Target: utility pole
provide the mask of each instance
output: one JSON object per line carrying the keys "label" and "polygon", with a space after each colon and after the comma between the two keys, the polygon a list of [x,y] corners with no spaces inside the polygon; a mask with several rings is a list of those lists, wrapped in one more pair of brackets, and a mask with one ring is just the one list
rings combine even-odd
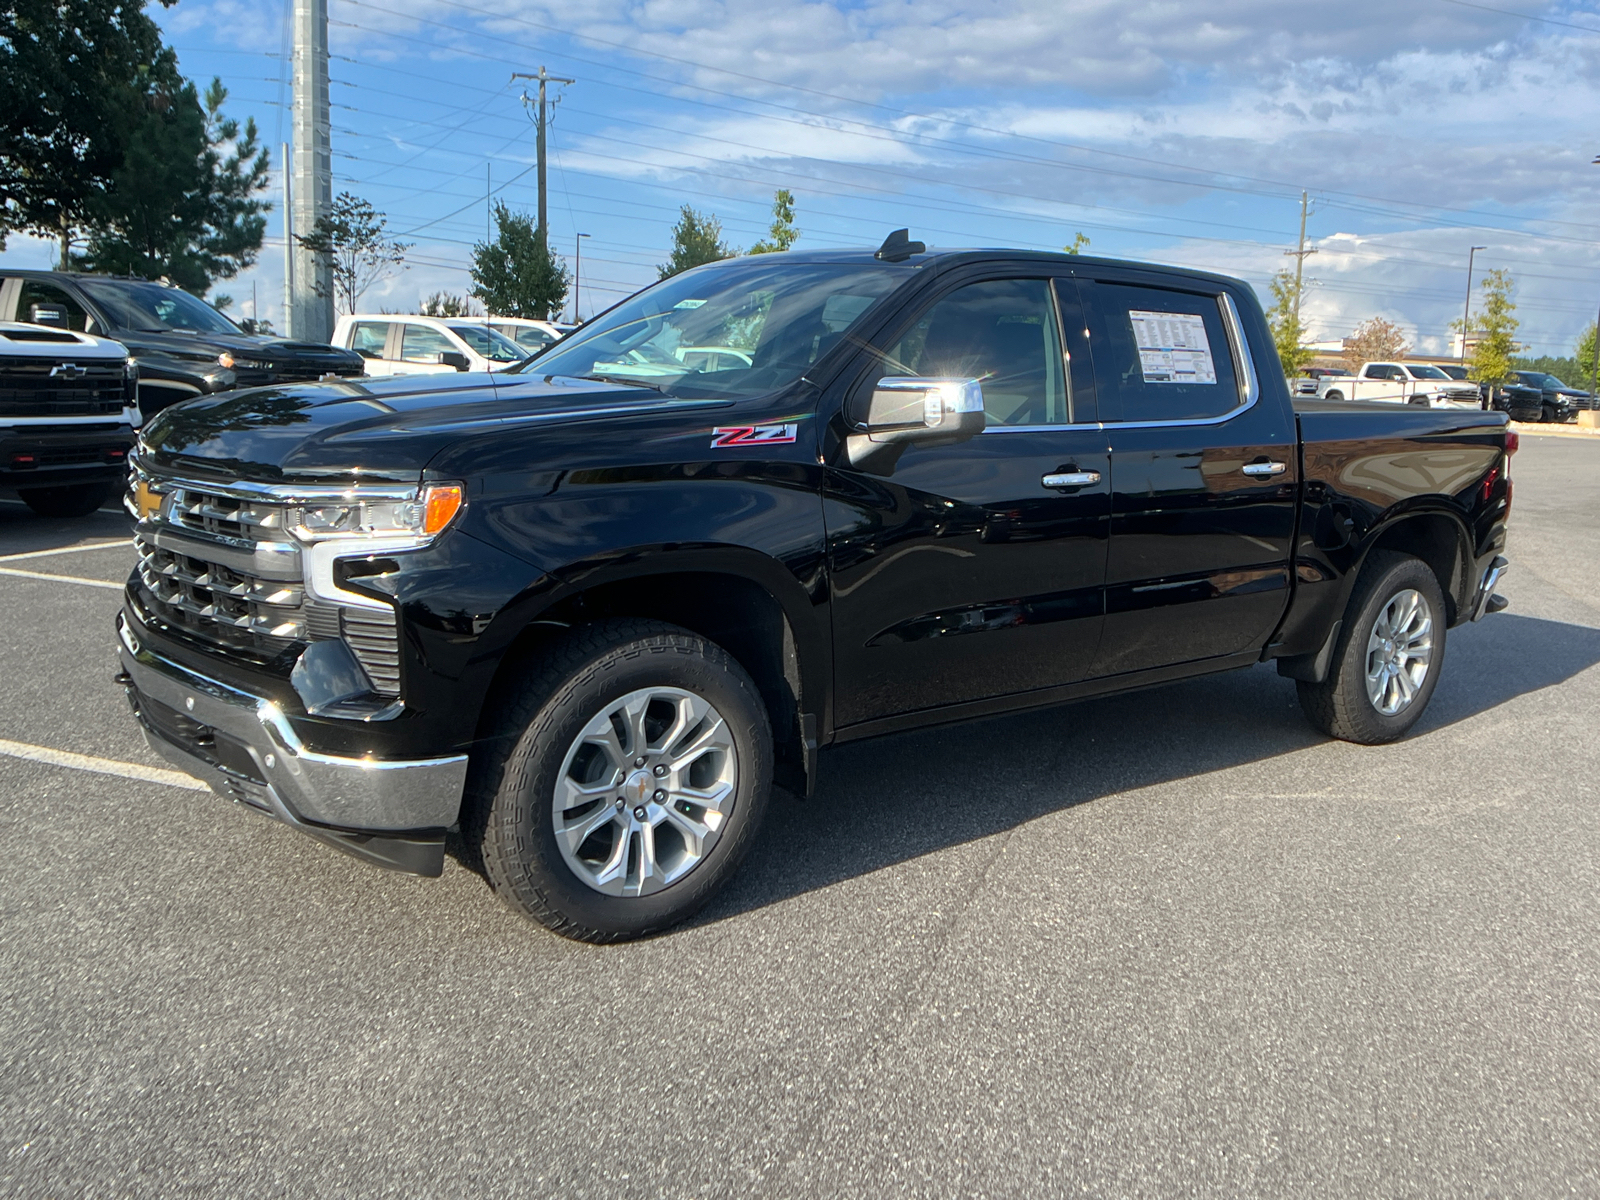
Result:
{"label": "utility pole", "polygon": [[284,264],[283,337],[294,338],[295,264],[295,250],[293,209],[293,177],[288,143],[280,143],[280,164],[283,186]]}
{"label": "utility pole", "polygon": [[1285,256],[1296,257],[1294,316],[1296,330],[1300,328],[1300,309],[1302,289],[1304,258],[1318,251],[1313,247],[1308,249],[1306,245],[1306,226],[1308,214],[1308,193],[1303,189],[1297,250],[1284,252]]}
{"label": "utility pole", "polygon": [[[328,216],[332,206],[329,89],[328,0],[293,0],[293,185],[289,229],[303,236],[311,234],[319,219]],[[289,327],[298,340],[329,342],[333,331],[333,296],[331,264],[296,241],[290,233],[292,259]]]}
{"label": "utility pole", "polygon": [[1474,246],[1469,248],[1469,266],[1467,280],[1467,288],[1462,325],[1460,362],[1464,367],[1466,359],[1466,346],[1469,324],[1470,305],[1474,256],[1477,250],[1488,248],[1483,246]]}
{"label": "utility pole", "polygon": [[[551,76],[542,64],[537,75],[525,73],[513,73],[512,80],[521,79],[538,82],[538,95],[536,105],[537,219],[536,236],[541,247],[548,246],[547,221],[546,150],[547,109],[547,83],[574,84],[574,79]],[[525,104],[532,103],[531,99],[525,91],[523,97]]]}

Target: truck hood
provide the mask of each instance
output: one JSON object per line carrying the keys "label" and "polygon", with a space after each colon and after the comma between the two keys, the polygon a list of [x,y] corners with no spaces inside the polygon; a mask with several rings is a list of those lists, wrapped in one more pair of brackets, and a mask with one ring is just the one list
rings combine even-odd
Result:
{"label": "truck hood", "polygon": [[324,343],[303,342],[274,337],[249,335],[242,333],[187,333],[168,331],[118,330],[114,336],[136,354],[160,355],[182,360],[216,362],[218,356],[225,351],[239,358],[275,361],[322,361],[343,363],[353,356],[353,352]]}
{"label": "truck hood", "polygon": [[544,421],[555,422],[696,405],[646,389],[559,377],[453,374],[404,376],[258,388],[194,400],[162,411],[142,429],[138,454],[142,466],[161,472],[217,481],[332,483],[417,481],[427,463],[444,447],[463,437]]}

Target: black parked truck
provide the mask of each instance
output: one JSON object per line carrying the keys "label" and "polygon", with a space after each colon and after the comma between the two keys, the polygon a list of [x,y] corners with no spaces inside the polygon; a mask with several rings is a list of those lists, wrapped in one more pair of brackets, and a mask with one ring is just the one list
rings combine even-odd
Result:
{"label": "black parked truck", "polygon": [[111,338],[126,346],[138,367],[138,405],[146,418],[169,406],[196,397],[264,384],[317,380],[328,375],[350,377],[363,375],[366,364],[357,353],[327,344],[248,334],[206,302],[170,284],[133,278],[38,270],[8,270],[0,266],[0,320],[12,319]]}
{"label": "black parked truck", "polygon": [[899,234],[877,252],[780,253],[715,263],[654,284],[514,371],[276,387],[200,400],[163,414],[143,429],[133,474],[139,557],[118,622],[123,683],[154,748],[225,795],[371,861],[437,875],[452,826],[511,906],[569,936],[604,942],[662,929],[692,913],[728,878],[753,838],[774,781],[799,794],[813,786],[823,748],[862,737],[1085,698],[1272,660],[1297,684],[1313,725],[1362,744],[1397,739],[1420,717],[1440,677],[1448,628],[1498,609],[1514,441],[1500,413],[1290,400],[1258,302],[1247,285],[1223,276],[1063,255],[1002,251],[929,253]]}

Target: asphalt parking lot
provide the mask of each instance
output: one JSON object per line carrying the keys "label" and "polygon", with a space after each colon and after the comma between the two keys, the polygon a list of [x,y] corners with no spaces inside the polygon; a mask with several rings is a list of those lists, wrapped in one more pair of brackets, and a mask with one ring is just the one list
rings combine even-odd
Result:
{"label": "asphalt parking lot", "polygon": [[1301,719],[1293,686],[1267,666],[1111,700],[853,745],[825,756],[823,786],[809,802],[784,797],[733,889],[692,926],[645,943],[602,949],[566,942],[514,916],[454,860],[436,882],[383,874],[159,773],[112,681],[111,622],[132,556],[123,516],[49,522],[0,499],[0,739],[130,765],[127,778],[0,753],[0,1193],[21,1196],[1325,1196],[1600,1195],[1600,740],[1600,439],[1528,435],[1517,458],[1506,613],[1450,633],[1444,679],[1416,734],[1389,748],[1326,742]]}

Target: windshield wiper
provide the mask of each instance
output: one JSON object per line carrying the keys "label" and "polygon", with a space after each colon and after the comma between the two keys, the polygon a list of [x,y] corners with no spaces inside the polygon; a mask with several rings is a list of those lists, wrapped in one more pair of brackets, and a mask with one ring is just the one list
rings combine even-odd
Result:
{"label": "windshield wiper", "polygon": [[[602,374],[590,374],[574,377],[580,379],[604,382],[624,386],[635,386],[655,391],[661,394],[670,395],[664,387],[656,384],[626,376]],[[554,378],[553,374],[546,379]]]}

